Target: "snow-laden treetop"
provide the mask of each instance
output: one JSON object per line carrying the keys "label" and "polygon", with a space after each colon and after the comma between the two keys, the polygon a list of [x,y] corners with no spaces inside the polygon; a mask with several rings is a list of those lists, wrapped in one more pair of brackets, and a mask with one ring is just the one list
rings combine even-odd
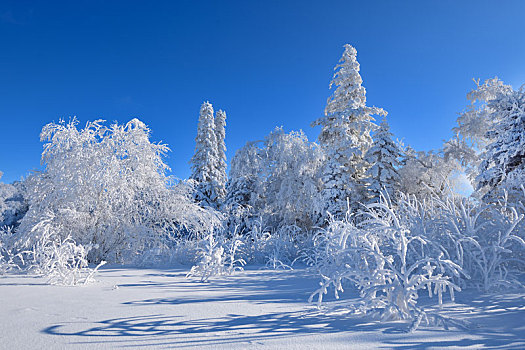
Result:
{"label": "snow-laden treetop", "polygon": [[348,44],[344,46],[345,50],[340,60],[338,65],[334,68],[335,72],[329,87],[331,89],[336,85],[336,89],[331,97],[328,98],[325,110],[325,115],[331,115],[339,112],[343,112],[348,109],[357,109],[366,106],[366,89],[361,85],[363,81],[359,73],[360,69],[360,65],[357,60],[357,52],[355,48]]}
{"label": "snow-laden treetop", "polygon": [[386,111],[380,108],[366,106],[366,90],[362,85],[363,81],[359,73],[360,69],[360,65],[357,60],[357,50],[352,46],[347,43],[344,47],[344,51],[339,63],[334,67],[335,72],[330,84],[329,89],[336,87],[332,95],[328,98],[325,110],[325,117],[318,119],[312,123],[312,126],[321,125],[325,125],[329,119],[332,119],[337,116],[343,116],[353,120],[352,116],[367,115],[373,114],[386,115]]}

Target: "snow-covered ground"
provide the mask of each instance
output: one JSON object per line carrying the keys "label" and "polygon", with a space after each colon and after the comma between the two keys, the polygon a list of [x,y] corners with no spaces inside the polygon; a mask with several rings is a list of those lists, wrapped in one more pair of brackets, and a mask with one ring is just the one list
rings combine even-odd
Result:
{"label": "snow-covered ground", "polygon": [[[0,349],[119,348],[191,348],[242,349],[246,348],[305,349],[393,348],[400,349],[446,347],[477,348],[525,348],[525,293],[512,292],[495,295],[482,295],[473,291],[458,293],[456,303],[445,303],[443,314],[472,322],[470,329],[446,329],[423,327],[412,333],[405,333],[407,324],[400,322],[381,323],[373,319],[348,315],[342,307],[329,301],[330,312],[321,312],[305,301],[318,284],[318,278],[301,269],[290,271],[277,271],[251,268],[232,276],[213,280],[209,283],[201,283],[193,279],[186,279],[187,268],[149,269],[109,267],[101,269],[95,284],[81,287],[49,286],[41,278],[22,276],[8,276],[0,278],[0,312],[1,318]],[[342,295],[347,299],[353,296],[350,290]]]}

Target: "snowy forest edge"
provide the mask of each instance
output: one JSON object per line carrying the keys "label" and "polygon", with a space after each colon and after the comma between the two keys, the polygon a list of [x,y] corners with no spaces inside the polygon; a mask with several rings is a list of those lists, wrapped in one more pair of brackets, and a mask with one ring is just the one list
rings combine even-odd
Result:
{"label": "snowy forest edge", "polygon": [[[335,71],[324,115],[311,123],[321,128],[317,142],[309,141],[302,131],[286,133],[278,127],[261,141],[248,142],[232,158],[228,177],[225,153],[226,113],[206,102],[201,105],[190,179],[180,181],[168,175],[170,170],[164,161],[168,145],[150,142],[150,129],[137,118],[123,125],[96,120],[79,129],[77,119],[44,125],[41,133],[43,170],[12,184],[0,184],[0,274],[27,273],[45,276],[50,284],[77,285],[92,282],[98,268],[107,262],[151,265],[164,263],[191,264],[189,276],[205,281],[242,270],[244,264],[262,264],[274,269],[290,269],[296,264],[304,264],[320,276],[319,289],[313,286],[310,301],[323,305],[323,296],[330,291],[338,297],[347,285],[359,290],[361,301],[352,307],[356,313],[373,313],[382,319],[409,319],[412,331],[423,323],[444,325],[450,321],[417,305],[418,294],[436,295],[440,305],[446,293],[451,298],[466,287],[488,292],[511,287],[522,288],[518,275],[523,272],[524,241],[525,125],[525,89],[516,90],[495,78],[481,82],[466,96],[470,103],[459,116],[451,138],[438,151],[417,151],[397,140],[390,130],[384,109],[367,105],[356,49],[347,44]],[[464,172],[475,190],[468,198],[454,191],[454,176]]]}

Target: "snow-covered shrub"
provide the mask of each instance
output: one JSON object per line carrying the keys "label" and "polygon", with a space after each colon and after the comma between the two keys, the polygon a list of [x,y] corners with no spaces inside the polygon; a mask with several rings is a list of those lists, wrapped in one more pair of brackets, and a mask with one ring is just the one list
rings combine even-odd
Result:
{"label": "snow-covered shrub", "polygon": [[217,237],[213,230],[205,237],[200,241],[201,245],[198,249],[198,255],[200,260],[196,265],[192,267],[186,277],[200,277],[201,282],[206,282],[212,277],[217,276],[230,275],[236,271],[242,271],[245,261],[237,256],[239,247],[242,245],[242,242],[235,233],[232,238],[227,239],[223,236]]}
{"label": "snow-covered shrub", "polygon": [[462,266],[472,278],[468,282],[486,292],[492,291],[496,289],[520,285],[514,273],[517,267],[525,267],[525,263],[517,254],[525,248],[525,241],[522,232],[520,237],[519,231],[524,215],[517,202],[514,206],[508,203],[508,197],[503,197],[496,203],[488,204],[477,202],[464,198],[450,198],[445,201],[435,200],[441,211],[440,215],[445,224],[442,229],[448,236],[448,242],[443,243],[452,259]]}
{"label": "snow-covered shrub", "polygon": [[50,284],[73,286],[76,285],[83,285],[94,281],[94,276],[98,269],[105,264],[105,261],[100,262],[94,269],[90,268],[87,258],[88,252],[93,247],[89,245],[86,247],[78,244],[69,236],[62,238],[60,234],[60,223],[54,215],[50,212],[45,218],[33,227],[32,232],[36,240],[31,250],[19,251],[15,257],[19,259],[17,266],[26,271],[46,277]]}
{"label": "snow-covered shrub", "polygon": [[348,216],[343,220],[332,220],[326,229],[319,234],[319,255],[316,267],[322,277],[319,288],[310,296],[310,301],[317,297],[318,306],[322,303],[323,295],[328,292],[328,288],[333,287],[337,299],[344,290],[343,284],[350,283],[360,290],[361,302],[356,311],[364,313],[378,311],[382,319],[408,319],[414,321],[410,329],[415,329],[423,319],[429,322],[443,319],[435,315],[431,317],[421,308],[416,305],[420,291],[426,290],[431,298],[435,293],[438,297],[438,304],[442,305],[442,294],[448,291],[453,300],[455,291],[462,290],[453,282],[452,277],[459,277],[462,272],[461,267],[449,259],[424,235],[415,234],[411,229],[411,221],[397,214],[392,206],[386,199],[379,203],[371,204],[361,213],[363,217],[359,221]]}
{"label": "snow-covered shrub", "polygon": [[272,269],[290,269],[294,261],[298,258],[306,243],[309,234],[304,232],[300,227],[293,225],[284,225],[274,230],[273,231],[263,224],[263,219],[259,217],[252,225],[241,237],[243,241],[243,258],[250,263],[263,264]]}
{"label": "snow-covered shrub", "polygon": [[47,277],[48,283],[56,285],[64,285],[69,286],[80,285],[84,285],[95,281],[94,276],[98,269],[106,263],[105,261],[100,262],[94,269],[89,268],[87,255],[91,247],[86,248],[81,245],[77,245],[69,236],[62,241],[59,237],[57,242],[50,242],[40,247],[34,247],[34,253],[38,263],[38,271]]}
{"label": "snow-covered shrub", "polygon": [[265,245],[266,263],[266,267],[274,269],[293,269],[291,267],[303,249],[308,236],[300,227],[293,225],[288,225],[280,227],[268,237]]}
{"label": "snow-covered shrub", "polygon": [[263,221],[261,217],[257,218],[259,219],[253,221],[247,232],[244,233],[243,238],[244,245],[243,254],[244,259],[250,263],[264,264],[267,255],[266,252],[267,243],[271,236],[271,234],[267,228],[263,225]]}

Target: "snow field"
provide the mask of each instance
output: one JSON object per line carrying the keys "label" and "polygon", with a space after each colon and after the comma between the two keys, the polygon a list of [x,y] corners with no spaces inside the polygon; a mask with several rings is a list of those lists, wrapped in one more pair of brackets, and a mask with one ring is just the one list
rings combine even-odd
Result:
{"label": "snow field", "polygon": [[[521,349],[525,347],[525,295],[513,293],[497,295],[483,295],[471,290],[458,293],[456,303],[444,303],[442,314],[471,322],[469,328],[442,328],[421,326],[416,332],[406,333],[408,322],[381,322],[372,318],[347,314],[348,298],[357,298],[357,293],[349,288],[343,296],[344,302],[334,301],[330,293],[326,298],[325,309],[322,313],[313,305],[306,302],[319,278],[302,269],[280,271],[252,268],[228,277],[201,284],[197,279],[185,279],[188,267],[144,269],[129,267],[103,267],[97,277],[97,283],[81,287],[48,286],[43,278],[24,276],[8,276],[0,278],[0,313],[6,317],[0,335],[1,349],[59,349],[63,348],[86,349],[136,348],[140,349],[175,348],[218,349],[350,349],[391,348],[400,349],[449,347],[454,348],[482,348]],[[423,297],[420,301],[423,305],[434,301]]]}

